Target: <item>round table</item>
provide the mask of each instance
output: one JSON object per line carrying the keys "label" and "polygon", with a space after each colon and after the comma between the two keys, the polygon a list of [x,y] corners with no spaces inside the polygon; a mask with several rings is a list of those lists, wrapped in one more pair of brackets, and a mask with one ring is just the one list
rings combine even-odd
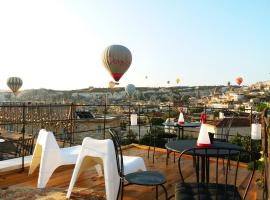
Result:
{"label": "round table", "polygon": [[[184,150],[186,155],[199,156],[201,159],[202,170],[201,171],[201,178],[202,182],[204,182],[206,176],[206,182],[209,182],[209,172],[210,166],[209,158],[212,157],[216,157],[217,155],[222,158],[223,157],[224,158],[229,155],[239,154],[239,150],[243,150],[243,148],[242,147],[235,144],[231,144],[226,142],[222,142],[214,141],[211,147],[207,148],[203,147],[200,151],[200,147],[196,147],[197,141],[198,140],[179,140],[175,141],[172,141],[165,144],[167,151],[166,164],[168,164],[168,160],[170,152],[175,152],[182,153]],[[197,148],[195,152],[191,150],[192,151],[185,151],[185,150],[192,149],[193,148]]]}
{"label": "round table", "polygon": [[[167,150],[176,152],[180,153],[184,151],[185,150],[192,148],[201,148],[196,146],[197,140],[178,140],[176,141],[172,141],[165,144],[165,146]],[[244,149],[242,147],[235,144],[233,144],[225,142],[214,141],[211,147],[208,148],[207,154],[210,156],[214,156],[218,153],[217,152],[215,148],[222,148],[231,149],[240,150]],[[227,155],[229,151],[225,150],[220,150],[219,153],[219,155]],[[203,150],[202,149],[201,154],[205,154],[205,151]],[[191,154],[192,156],[192,152],[187,152],[187,154]],[[233,154],[233,151],[230,153]],[[213,148],[215,149],[210,149]],[[198,154],[198,151],[197,152]]]}
{"label": "round table", "polygon": [[181,137],[183,140],[184,136],[184,128],[197,128],[201,126],[201,123],[199,122],[186,122],[183,124],[179,124],[175,122],[173,123],[163,123],[164,126],[169,126],[178,128],[178,137],[180,140],[180,129],[181,131]]}

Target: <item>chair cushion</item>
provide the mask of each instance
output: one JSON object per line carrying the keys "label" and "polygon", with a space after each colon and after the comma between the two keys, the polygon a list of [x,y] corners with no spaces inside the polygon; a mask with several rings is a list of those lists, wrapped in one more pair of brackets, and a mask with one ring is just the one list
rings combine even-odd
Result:
{"label": "chair cushion", "polygon": [[[228,199],[240,200],[242,199],[235,186],[231,185],[227,185],[227,189],[225,191],[225,185],[223,184],[217,184],[213,183],[205,184],[199,183],[201,184],[191,183],[177,183],[175,187],[175,200],[198,200],[196,199],[205,200],[217,200],[215,199],[222,200],[230,200]],[[198,191],[198,187],[199,185],[199,189]]]}
{"label": "chair cushion", "polygon": [[166,181],[166,177],[159,172],[155,171],[141,171],[139,172],[132,173],[125,175],[125,178],[130,184],[145,185],[151,186],[164,184]]}

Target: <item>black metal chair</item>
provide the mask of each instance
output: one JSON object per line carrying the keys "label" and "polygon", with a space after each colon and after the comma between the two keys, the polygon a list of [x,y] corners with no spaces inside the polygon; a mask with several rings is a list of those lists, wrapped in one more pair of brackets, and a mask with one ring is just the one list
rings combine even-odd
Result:
{"label": "black metal chair", "polygon": [[[236,149],[214,148],[193,148],[183,151],[179,158],[178,162],[178,166],[181,180],[175,187],[175,200],[193,200],[197,199],[204,200],[242,200],[246,198],[252,180],[254,175],[256,163],[255,157],[254,153],[243,150]],[[184,179],[181,167],[183,167],[182,160],[184,154],[192,155],[196,157],[195,162],[195,168],[193,168],[196,179],[195,181],[190,181],[188,182]],[[253,163],[253,168],[247,175],[245,181],[241,182],[238,175],[242,173],[239,168],[240,163],[240,159],[246,158]],[[226,171],[225,175],[220,174],[219,167],[222,163],[220,159],[224,158],[224,154],[227,154],[227,158]],[[206,173],[207,181],[201,179],[201,173]],[[210,163],[212,163],[215,167],[210,169]],[[229,171],[229,162],[232,168]],[[244,169],[248,171],[248,168]]]}
{"label": "black metal chair", "polygon": [[[234,114],[228,118],[223,119],[222,127],[221,130],[221,134],[219,134],[219,138],[214,138],[214,134],[213,133],[209,133],[209,135],[212,140],[212,141],[229,142],[230,130],[233,122],[235,118]],[[226,155],[223,159],[223,166],[224,172],[225,174],[224,160],[226,157]],[[229,170],[230,168],[230,160],[229,162]]]}
{"label": "black metal chair", "polygon": [[[155,156],[155,152],[157,144],[157,141],[165,140],[165,142],[168,142],[172,140],[176,140],[177,139],[177,135],[173,129],[168,129],[168,131],[164,131],[166,130],[164,127],[164,130],[161,128],[157,126],[152,126],[151,124],[148,132],[150,140],[149,139],[148,156],[148,160],[150,156],[150,151],[151,147],[153,148],[153,152],[152,159],[154,164]],[[174,154],[174,162],[175,160],[175,152]]]}
{"label": "black metal chair", "polygon": [[34,145],[35,139],[35,134],[33,137],[29,138],[24,138],[24,140],[21,136],[18,141],[15,142],[17,143],[16,146],[17,146],[16,151],[16,157],[27,156],[32,154],[33,152]]}
{"label": "black metal chair", "polygon": [[233,121],[234,121],[235,117],[233,114],[231,117],[223,119],[222,125],[221,132],[218,136],[218,138],[213,138],[214,141],[228,142],[229,141],[230,131]]}
{"label": "black metal chair", "polygon": [[35,136],[34,136],[30,138],[24,138],[24,140],[21,136],[18,140],[6,139],[5,139],[6,141],[1,144],[1,150],[0,148],[1,153],[1,157],[0,159],[3,160],[15,158],[25,156],[31,155],[33,151]]}
{"label": "black metal chair", "polygon": [[131,184],[149,186],[155,186],[156,188],[156,199],[158,199],[158,186],[160,186],[164,189],[165,195],[166,200],[167,198],[167,191],[164,185],[162,185],[166,183],[166,178],[160,172],[156,171],[140,171],[124,175],[123,155],[122,154],[121,145],[120,140],[118,135],[113,129],[109,129],[109,132],[113,141],[115,150],[117,165],[118,173],[120,177],[120,183],[117,198],[118,200],[119,196],[121,200],[123,199],[124,186],[131,185]]}

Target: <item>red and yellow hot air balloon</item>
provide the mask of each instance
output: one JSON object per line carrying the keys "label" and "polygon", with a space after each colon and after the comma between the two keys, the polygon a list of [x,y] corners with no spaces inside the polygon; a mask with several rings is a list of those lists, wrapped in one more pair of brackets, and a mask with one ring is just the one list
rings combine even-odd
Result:
{"label": "red and yellow hot air balloon", "polygon": [[121,45],[111,45],[104,50],[103,57],[103,63],[105,67],[111,75],[116,82],[118,82],[126,71],[127,71],[130,66],[132,61],[132,57],[131,53],[129,49]]}
{"label": "red and yellow hot air balloon", "polygon": [[237,77],[235,80],[236,83],[240,86],[243,81],[243,78],[241,77]]}

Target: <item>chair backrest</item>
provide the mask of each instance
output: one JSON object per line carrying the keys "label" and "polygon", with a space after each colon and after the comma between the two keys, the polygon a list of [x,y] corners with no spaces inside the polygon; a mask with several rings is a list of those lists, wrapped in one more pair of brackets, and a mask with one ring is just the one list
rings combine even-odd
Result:
{"label": "chair backrest", "polygon": [[27,156],[32,154],[33,152],[34,144],[36,135],[35,135],[30,138],[24,138],[24,140],[21,136],[17,142],[16,157]]}
{"label": "chair backrest", "polygon": [[232,124],[232,123],[234,119],[234,115],[232,115],[232,116],[226,119],[225,117],[226,121],[225,119],[224,122],[222,126],[221,135],[222,138],[226,140],[224,141],[227,141],[228,142],[230,131]]}
{"label": "chair backrest", "polygon": [[[42,156],[45,151],[46,152],[53,151],[55,157],[59,157],[60,159],[61,155],[60,148],[53,133],[44,129],[41,129],[39,132],[36,142],[33,154],[43,157],[44,160],[45,158]],[[44,155],[47,155],[44,157],[48,157],[46,159],[48,159],[51,157],[45,153]],[[41,154],[43,154],[42,155],[38,155]]]}
{"label": "chair backrest", "polygon": [[[241,199],[245,199],[247,195],[249,189],[253,178],[256,166],[255,154],[253,152],[231,148],[213,148],[202,147],[198,148],[191,148],[184,151],[180,154],[178,162],[178,166],[181,179],[183,184],[192,182],[197,188],[197,193],[199,196],[206,191],[211,191],[216,197],[220,195],[226,198],[231,199],[239,199],[239,194],[241,195]],[[189,168],[194,171],[196,181],[190,179],[190,176],[188,182],[185,179],[181,168],[186,167],[186,161],[183,156],[186,154],[193,155],[193,167]],[[243,163],[241,159],[246,159],[247,163]],[[248,169],[248,165],[251,166],[252,169]],[[203,172],[204,176],[201,176]]]}
{"label": "chair backrest", "polygon": [[115,151],[117,167],[118,173],[121,178],[125,177],[124,176],[124,171],[123,156],[121,146],[120,138],[116,131],[113,129],[109,129],[109,132],[111,136],[111,138],[113,142]]}

